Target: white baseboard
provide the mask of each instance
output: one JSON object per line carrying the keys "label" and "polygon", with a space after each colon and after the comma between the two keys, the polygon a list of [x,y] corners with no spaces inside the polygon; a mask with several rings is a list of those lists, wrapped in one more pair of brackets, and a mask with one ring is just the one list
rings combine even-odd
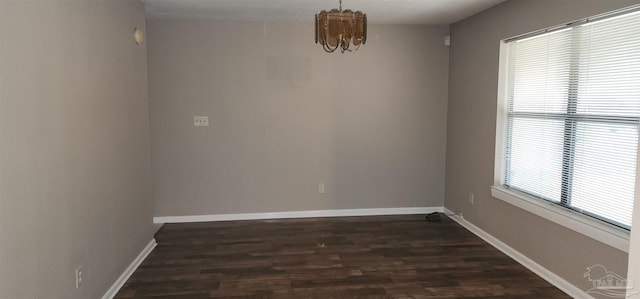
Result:
{"label": "white baseboard", "polygon": [[435,212],[443,212],[443,207],[404,207],[402,208],[384,208],[362,209],[317,210],[282,212],[260,213],[226,214],[210,215],[171,216],[154,217],[154,223],[176,223],[197,222],[220,221],[245,220],[255,220],[272,219],[295,218],[328,217],[363,216],[388,215],[423,214]]}
{"label": "white baseboard", "polygon": [[533,272],[550,283],[569,295],[574,298],[594,298],[583,290],[579,288],[537,263],[526,256],[475,225],[448,209],[444,208],[444,213],[448,215],[450,218],[494,247],[513,259]]}
{"label": "white baseboard", "polygon": [[118,292],[125,283],[138,267],[157,245],[156,239],[152,239],[147,245],[132,262],[122,274],[118,278],[114,283],[107,291],[103,296],[102,299],[113,299]]}

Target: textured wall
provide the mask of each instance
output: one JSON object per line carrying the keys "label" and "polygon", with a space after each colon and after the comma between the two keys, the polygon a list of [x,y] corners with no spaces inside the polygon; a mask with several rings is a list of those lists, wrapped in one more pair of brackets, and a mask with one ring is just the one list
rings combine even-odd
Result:
{"label": "textured wall", "polygon": [[[171,216],[330,209],[443,206],[444,184],[448,50],[442,43],[449,26],[370,26],[368,43],[356,53],[326,54],[313,41],[313,23],[298,24],[148,20],[149,46],[150,103],[155,216]],[[210,116],[210,128],[197,128],[193,126],[193,115]],[[318,194],[318,185],[326,182],[326,194]]]}
{"label": "textured wall", "polygon": [[[145,28],[144,5],[139,1],[22,1],[2,0],[0,4],[0,298],[22,299],[45,298],[100,298],[136,256],[152,238],[152,210],[149,135],[146,48],[135,44],[132,35],[134,26]],[[86,282],[79,290],[75,290],[75,267],[84,264]]]}
{"label": "textured wall", "polygon": [[[639,1],[567,0],[511,0],[453,25],[451,29],[452,43],[450,55],[449,98],[448,109],[446,189],[445,207],[457,212],[463,212],[465,218],[562,277],[585,290],[591,285],[583,276],[587,266],[599,263],[606,266],[609,270],[625,275],[627,267],[627,254],[524,211],[491,196],[489,187],[493,184],[496,123],[499,45],[501,39],[564,23],[633,4]],[[467,198],[469,192],[475,193],[475,205],[469,205]]]}

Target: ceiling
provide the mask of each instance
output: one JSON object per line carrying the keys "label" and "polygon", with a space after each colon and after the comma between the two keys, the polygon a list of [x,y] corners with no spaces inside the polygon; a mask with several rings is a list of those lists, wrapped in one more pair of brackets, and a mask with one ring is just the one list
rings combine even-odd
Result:
{"label": "ceiling", "polygon": [[[338,0],[143,0],[145,4],[148,18],[157,19],[196,20],[212,20],[294,22],[310,22],[315,14],[322,10],[327,10],[338,7]],[[491,7],[507,0],[343,0],[343,9],[360,10],[367,14],[369,23],[380,24],[451,24]]]}

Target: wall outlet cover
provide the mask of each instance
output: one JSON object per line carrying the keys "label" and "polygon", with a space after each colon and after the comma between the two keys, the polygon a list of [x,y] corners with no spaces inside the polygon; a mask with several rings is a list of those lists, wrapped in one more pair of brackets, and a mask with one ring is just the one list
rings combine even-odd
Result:
{"label": "wall outlet cover", "polygon": [[208,127],[209,125],[209,120],[208,116],[194,116],[194,126],[199,127]]}

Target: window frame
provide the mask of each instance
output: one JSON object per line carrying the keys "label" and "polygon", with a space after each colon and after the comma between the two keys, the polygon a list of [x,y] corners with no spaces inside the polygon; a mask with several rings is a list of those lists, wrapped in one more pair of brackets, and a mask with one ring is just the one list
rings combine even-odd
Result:
{"label": "window frame", "polygon": [[[630,230],[630,228],[623,224],[588,211],[577,208],[571,204],[573,180],[575,176],[573,159],[577,145],[576,134],[580,123],[599,123],[632,125],[640,130],[640,116],[599,115],[579,113],[578,108],[580,101],[578,95],[579,81],[570,79],[566,99],[567,103],[565,111],[545,113],[537,112],[517,112],[509,111],[509,106],[507,106],[507,138],[511,133],[512,124],[514,119],[558,120],[563,122],[562,148],[562,165],[561,186],[559,202],[554,203],[566,208],[615,226]],[[572,77],[579,77],[579,52],[571,50],[569,54],[569,69]],[[505,177],[503,183],[506,187],[528,194],[526,190],[508,184],[509,180],[508,165],[504,165]],[[582,27],[576,26],[571,29],[570,35],[573,44],[577,43],[582,33]],[[510,143],[508,138],[505,142],[505,154],[509,156]],[[553,200],[532,194],[532,196],[551,201]],[[509,69],[505,69],[506,76],[511,76]],[[511,95],[507,94],[507,104]],[[513,92],[510,88],[507,92]],[[507,62],[509,57],[507,53]]]}
{"label": "window frame", "polygon": [[[601,219],[578,212],[570,206],[568,194],[563,189],[560,203],[555,203],[523,192],[505,185],[506,179],[506,166],[507,145],[509,133],[509,73],[508,63],[509,59],[509,42],[522,37],[503,39],[500,44],[496,128],[494,172],[494,183],[491,187],[492,196],[520,208],[558,224],[621,250],[628,253],[629,249],[629,230]],[[571,104],[569,104],[563,118],[565,125],[565,130],[563,148],[563,155],[571,155],[572,150],[575,146],[567,146],[568,129],[575,128],[580,119],[571,119]],[[587,19],[523,35],[525,38],[543,33],[562,29],[587,22]],[[639,8],[634,6],[632,9],[626,9],[606,14],[607,17],[622,14]],[[563,181],[566,179],[571,180],[571,174],[565,179],[565,171],[572,171],[568,168],[563,166]],[[568,102],[576,104],[574,96],[568,95]],[[640,145],[635,161],[639,161]],[[640,162],[635,172],[640,174]],[[633,121],[640,120],[640,118],[634,118]]]}

